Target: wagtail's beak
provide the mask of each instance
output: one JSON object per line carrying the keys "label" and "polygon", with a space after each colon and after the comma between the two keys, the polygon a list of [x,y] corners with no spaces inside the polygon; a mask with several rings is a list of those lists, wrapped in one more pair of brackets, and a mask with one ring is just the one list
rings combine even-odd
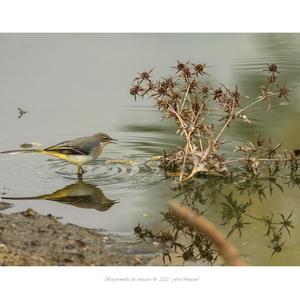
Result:
{"label": "wagtail's beak", "polygon": [[111,139],[111,143],[112,143],[116,144],[118,140],[116,139]]}

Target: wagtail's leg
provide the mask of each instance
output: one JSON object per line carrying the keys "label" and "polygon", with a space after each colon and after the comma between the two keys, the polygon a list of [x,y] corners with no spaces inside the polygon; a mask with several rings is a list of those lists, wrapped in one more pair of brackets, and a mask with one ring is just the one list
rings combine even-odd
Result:
{"label": "wagtail's leg", "polygon": [[78,173],[77,171],[78,175],[83,175],[84,174],[84,170],[83,170],[82,166],[78,166]]}
{"label": "wagtail's leg", "polygon": [[81,182],[83,181],[82,176],[83,175],[78,173],[78,181]]}
{"label": "wagtail's leg", "polygon": [[82,175],[84,174],[84,170],[83,170],[82,166],[78,166],[77,175],[78,173],[78,180],[81,181],[82,181]]}

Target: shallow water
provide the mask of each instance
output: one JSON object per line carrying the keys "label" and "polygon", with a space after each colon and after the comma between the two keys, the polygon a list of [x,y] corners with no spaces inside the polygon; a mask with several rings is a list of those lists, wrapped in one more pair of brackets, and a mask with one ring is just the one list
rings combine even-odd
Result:
{"label": "shallow water", "polygon": [[[47,146],[72,138],[93,134],[102,131],[119,140],[118,144],[109,145],[100,158],[87,166],[83,184],[77,184],[75,167],[48,157],[30,154],[16,155],[1,155],[0,160],[0,186],[3,196],[24,197],[34,197],[59,192],[47,197],[53,199],[2,200],[15,205],[4,212],[8,213],[23,210],[30,207],[44,214],[51,214],[62,217],[62,221],[99,229],[129,240],[134,239],[133,230],[138,223],[157,231],[164,227],[161,212],[167,211],[167,201],[176,196],[179,201],[191,193],[200,210],[218,225],[222,223],[223,204],[230,191],[240,203],[252,199],[245,221],[250,223],[243,227],[241,237],[238,231],[232,232],[230,239],[239,249],[247,263],[253,265],[300,265],[300,240],[298,230],[300,223],[299,183],[293,185],[285,174],[276,181],[281,187],[274,186],[270,195],[268,182],[261,182],[266,197],[259,199],[256,185],[249,195],[240,194],[239,183],[201,178],[182,195],[171,189],[177,186],[175,180],[166,177],[164,171],[148,159],[167,150],[176,149],[181,140],[175,134],[171,123],[161,122],[160,116],[151,105],[151,100],[135,101],[129,94],[130,83],[137,73],[155,67],[156,76],[166,76],[177,60],[207,63],[210,79],[233,87],[238,83],[243,95],[256,96],[265,76],[265,63],[277,63],[283,83],[286,78],[290,87],[294,88],[290,96],[290,104],[286,106],[283,100],[278,100],[267,114],[264,106],[257,107],[250,113],[252,124],[251,128],[234,126],[228,132],[234,144],[247,139],[254,140],[257,133],[272,137],[274,143],[283,141],[285,147],[291,149],[299,147],[300,87],[300,34],[69,34],[0,34],[0,99],[1,103],[0,120],[1,135],[0,150],[16,149],[23,143],[37,142]],[[254,219],[272,215],[280,222],[280,212],[287,217],[293,209],[291,237],[286,231],[282,237],[282,250],[272,256],[273,250],[263,222]],[[108,164],[107,160],[122,159],[131,160],[129,164]],[[229,232],[233,222],[220,227],[225,233]],[[18,119],[17,106],[28,112]],[[201,201],[200,197],[208,192],[206,201]],[[53,201],[63,194],[65,200]],[[74,194],[81,195],[74,202]],[[228,143],[228,152],[232,145]],[[222,193],[218,188],[222,185]]]}

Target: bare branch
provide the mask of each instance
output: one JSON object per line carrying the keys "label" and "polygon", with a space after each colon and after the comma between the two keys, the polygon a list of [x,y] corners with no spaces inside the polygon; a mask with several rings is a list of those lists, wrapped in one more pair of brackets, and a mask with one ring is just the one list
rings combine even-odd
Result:
{"label": "bare branch", "polygon": [[199,215],[192,211],[190,208],[180,205],[174,201],[170,201],[168,204],[171,208],[174,214],[189,225],[197,229],[201,233],[203,234],[211,240],[219,251],[222,256],[227,264],[231,266],[243,266],[244,264],[240,257],[238,252],[236,248],[230,243],[226,239],[222,233],[210,222],[202,216]]}

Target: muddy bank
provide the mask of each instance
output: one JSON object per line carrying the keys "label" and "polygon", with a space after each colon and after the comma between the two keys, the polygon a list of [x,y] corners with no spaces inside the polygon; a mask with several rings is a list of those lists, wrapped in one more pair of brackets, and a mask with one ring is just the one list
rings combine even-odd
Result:
{"label": "muddy bank", "polygon": [[72,224],[63,224],[56,218],[51,215],[45,216],[41,215],[30,209],[20,213],[6,214],[0,213],[0,265],[68,265],[72,266],[79,265],[101,265],[105,266],[124,265],[128,266],[137,265],[148,265],[153,258],[159,254],[157,250],[152,246],[138,242],[127,244],[112,240],[109,236],[101,235],[97,230],[83,228]]}

